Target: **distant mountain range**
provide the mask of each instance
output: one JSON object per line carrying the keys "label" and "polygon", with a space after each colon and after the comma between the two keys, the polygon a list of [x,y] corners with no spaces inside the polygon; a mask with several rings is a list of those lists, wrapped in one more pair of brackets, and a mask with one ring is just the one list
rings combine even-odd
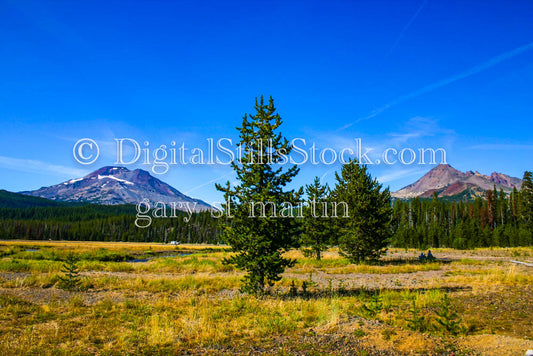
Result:
{"label": "distant mountain range", "polygon": [[193,211],[203,211],[215,208],[201,200],[192,198],[180,192],[166,183],[152,176],[146,171],[140,169],[132,170],[122,167],[107,166],[99,169],[81,178],[74,179],[48,187],[43,187],[37,190],[20,192],[21,194],[44,198],[56,201],[66,202],[89,203],[107,205],[130,204],[138,204],[141,200],[146,199],[152,204],[162,202],[167,204],[176,203],[176,208],[180,210],[186,210],[187,206]]}
{"label": "distant mountain range", "polygon": [[[204,211],[216,208],[201,200],[192,198],[184,194],[141,169],[132,170],[122,167],[107,166],[99,169],[81,178],[77,178],[48,187],[44,187],[33,191],[25,191],[18,194],[0,190],[0,207],[24,207],[59,206],[68,203],[89,203],[105,205],[137,204],[143,199],[148,199],[150,203],[163,202],[167,204],[176,203],[178,210],[186,210],[183,204],[181,209],[178,203],[186,203],[192,211]],[[391,194],[393,198],[401,199],[422,198],[431,198],[435,191],[440,198],[459,200],[468,200],[484,196],[486,191],[495,187],[498,191],[502,188],[505,193],[511,192],[514,187],[520,189],[522,181],[518,178],[495,172],[488,176],[473,171],[463,172],[455,169],[447,164],[442,164],[435,167],[417,181]]]}
{"label": "distant mountain range", "polygon": [[520,189],[522,181],[521,179],[495,172],[488,176],[473,171],[463,172],[455,169],[448,164],[441,164],[432,169],[421,178],[414,183],[390,194],[393,198],[404,199],[409,199],[417,197],[424,198],[431,198],[435,191],[440,198],[453,198],[459,200],[469,200],[478,197],[484,196],[485,192],[495,187],[498,191],[502,188],[505,193],[511,192],[514,187]]}

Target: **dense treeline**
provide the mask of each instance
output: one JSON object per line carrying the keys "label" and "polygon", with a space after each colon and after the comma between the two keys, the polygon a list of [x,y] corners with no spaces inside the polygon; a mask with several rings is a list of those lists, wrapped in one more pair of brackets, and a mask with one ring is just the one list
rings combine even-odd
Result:
{"label": "dense treeline", "polygon": [[[393,202],[391,225],[392,235],[390,245],[397,247],[407,247],[418,248],[441,247],[466,248],[498,246],[502,247],[533,246],[533,185],[530,171],[524,174],[523,186],[520,191],[514,190],[509,194],[494,189],[487,192],[485,197],[465,202],[448,201],[435,197],[431,199],[416,198],[408,201],[398,200]],[[104,206],[97,205],[36,207],[20,208],[0,208],[0,239],[95,241],[161,242],[178,241],[184,243],[222,243],[218,219],[213,219],[208,212],[193,214],[190,221],[186,222],[187,214],[180,214],[175,218],[153,219],[150,227],[142,229],[135,226],[136,210],[135,205]],[[329,218],[312,228],[328,231],[329,237],[325,236],[321,239],[323,246],[339,244],[339,234],[329,228]],[[312,243],[304,238],[302,243],[311,247]],[[309,227],[307,223],[303,221],[303,227]],[[314,219],[306,215],[305,220]],[[304,229],[304,235],[310,233]]]}
{"label": "dense treeline", "polygon": [[99,219],[122,215],[136,215],[136,207],[133,205],[121,205],[109,206],[90,204],[81,206],[41,207],[15,208],[0,208],[0,219],[27,220],[48,220],[71,221],[83,221]]}
{"label": "dense treeline", "polygon": [[392,227],[393,231],[392,245],[398,247],[412,247],[416,248],[439,247],[450,247],[462,249],[468,248],[497,246],[506,247],[533,245],[533,186],[530,172],[525,172],[523,185],[520,191],[514,189],[510,194],[506,194],[502,191],[488,190],[484,199],[478,198],[472,202],[452,202],[439,199],[435,196],[431,199],[422,199],[416,198],[409,201],[396,200],[393,205]]}
{"label": "dense treeline", "polygon": [[68,207],[4,208],[0,208],[0,239],[56,240],[87,241],[163,242],[178,241],[185,243],[218,243],[218,234],[217,222],[208,212],[192,214],[190,221],[186,222],[187,214],[178,214],[176,218],[169,218],[153,219],[150,227],[141,229],[135,226],[136,208],[132,205],[111,206],[85,205],[84,206]]}

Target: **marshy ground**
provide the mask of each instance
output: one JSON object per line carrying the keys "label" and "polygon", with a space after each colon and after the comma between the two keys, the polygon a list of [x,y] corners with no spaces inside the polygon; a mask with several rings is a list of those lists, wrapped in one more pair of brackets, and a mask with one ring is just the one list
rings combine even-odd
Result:
{"label": "marshy ground", "polygon": [[[222,258],[230,253],[220,246],[194,245],[175,246],[145,243],[18,241],[2,241],[0,245],[0,354],[97,354],[108,355],[131,354],[187,354],[366,355],[523,355],[527,349],[533,349],[533,268],[509,262],[513,260],[533,261],[533,248],[458,250],[440,249],[431,251],[439,259],[430,263],[419,263],[416,258],[421,251],[393,249],[376,265],[352,265],[334,250],[326,252],[321,262],[305,257],[297,250],[287,254],[298,261],[265,296],[255,297],[238,292],[242,272],[222,264]],[[81,281],[78,291],[62,290],[59,283],[64,259],[70,251],[77,255]]]}

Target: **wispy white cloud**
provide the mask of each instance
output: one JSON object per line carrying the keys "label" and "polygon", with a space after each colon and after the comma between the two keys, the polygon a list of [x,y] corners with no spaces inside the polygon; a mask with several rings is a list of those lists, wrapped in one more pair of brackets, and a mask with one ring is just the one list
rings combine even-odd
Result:
{"label": "wispy white cloud", "polygon": [[500,63],[533,49],[533,42],[532,42],[502,54],[469,69],[428,85],[405,95],[398,97],[387,104],[373,111],[368,115],[360,118],[339,128],[337,132],[348,128],[361,121],[369,119],[374,117],[394,106],[427,93],[431,92],[460,80],[461,80],[488,69]]}
{"label": "wispy white cloud", "polygon": [[[343,149],[351,149],[355,155],[358,151],[358,139],[361,145],[361,154],[366,154],[373,162],[377,159],[382,160],[382,155],[388,148],[393,148],[399,151],[404,148],[426,148],[431,147],[435,149],[451,147],[457,136],[454,130],[441,126],[438,120],[431,118],[417,116],[406,121],[397,131],[391,132],[384,132],[378,136],[353,135],[352,133],[334,132],[313,132],[309,134],[309,138],[306,143],[305,149],[309,153],[311,145],[315,142],[317,151],[315,155],[317,158],[325,148],[330,148],[334,150],[339,154]],[[333,171],[339,167],[335,165],[332,169],[324,173],[321,177],[322,181]],[[345,159],[353,157],[348,150],[344,156]]]}
{"label": "wispy white cloud", "polygon": [[[100,158],[116,161],[117,157],[117,143],[114,138],[110,139],[110,138],[103,139],[99,138],[88,137],[96,142],[99,148]],[[57,138],[68,142],[72,142],[72,147],[74,147],[75,143],[81,139],[86,137],[74,137],[54,136]],[[124,156],[131,154],[132,149],[131,145],[124,144]],[[142,141],[138,143],[142,144]]]}
{"label": "wispy white cloud", "polygon": [[387,134],[387,136],[392,137],[392,143],[397,144],[401,144],[410,140],[441,135],[456,135],[454,130],[444,128],[439,125],[438,121],[431,118],[421,117],[417,116],[412,118],[405,123],[403,132],[395,132]]}
{"label": "wispy white cloud", "polygon": [[477,145],[468,147],[468,149],[479,150],[533,150],[533,145],[523,144],[480,144],[482,145]]}
{"label": "wispy white cloud", "polygon": [[361,139],[364,143],[366,138],[356,137],[350,134],[348,136],[341,134],[326,132],[314,132],[309,135],[306,139],[305,147],[301,142],[297,142],[296,144],[307,151],[309,153],[312,145],[315,144],[316,151],[316,156],[320,155],[320,151],[326,148],[331,148],[338,152],[344,148],[348,148],[355,149],[357,143],[356,139]]}
{"label": "wispy white cloud", "polygon": [[63,166],[37,160],[29,159],[12,158],[10,157],[0,156],[0,166],[4,168],[11,169],[23,172],[45,174],[61,177],[67,176],[70,177],[82,177],[89,173],[89,172],[83,169]]}
{"label": "wispy white cloud", "polygon": [[393,182],[397,180],[416,175],[420,175],[426,171],[426,170],[419,168],[414,168],[410,169],[406,169],[388,173],[378,176],[377,179],[380,183],[386,183]]}
{"label": "wispy white cloud", "polygon": [[186,191],[184,194],[189,194],[194,191],[201,188],[216,182],[220,180],[233,174],[233,171],[232,171],[217,177],[213,179],[201,184],[194,187]]}
{"label": "wispy white cloud", "polygon": [[334,168],[332,168],[325,172],[320,178],[321,184],[324,184],[325,180],[326,177],[330,174],[338,170],[337,169],[336,167]]}

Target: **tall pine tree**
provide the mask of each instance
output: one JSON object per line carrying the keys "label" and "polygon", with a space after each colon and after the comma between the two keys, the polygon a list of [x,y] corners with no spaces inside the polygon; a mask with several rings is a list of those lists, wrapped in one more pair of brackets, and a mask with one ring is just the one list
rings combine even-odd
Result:
{"label": "tall pine tree", "polygon": [[533,241],[533,183],[532,172],[526,171],[524,174],[522,184],[519,195],[520,197],[519,207],[520,217],[520,222],[519,243],[522,245],[530,245]]}
{"label": "tall pine tree", "polygon": [[260,101],[255,103],[256,115],[244,115],[242,126],[238,128],[240,140],[239,145],[242,149],[242,156],[239,161],[231,162],[239,183],[232,188],[228,181],[225,186],[217,185],[217,189],[224,192],[226,204],[224,208],[227,218],[223,232],[223,239],[231,245],[234,255],[224,260],[225,263],[232,264],[247,272],[242,289],[247,292],[257,294],[263,293],[266,287],[281,279],[280,275],[286,267],[294,266],[294,260],[283,257],[284,251],[297,246],[299,233],[297,222],[292,217],[295,210],[291,207],[299,204],[302,191],[286,190],[286,186],[297,174],[299,170],[295,165],[286,169],[282,166],[293,148],[278,130],[283,120],[276,111],[272,97],[266,105],[261,95]]}
{"label": "tall pine tree", "polygon": [[304,209],[303,230],[301,241],[303,245],[308,247],[307,251],[316,257],[317,261],[321,259],[321,253],[327,249],[332,235],[332,223],[329,208],[329,188],[327,184],[321,185],[319,176],[315,178],[312,184],[306,186],[307,201],[307,205]]}
{"label": "tall pine tree", "polygon": [[343,165],[340,175],[336,173],[337,184],[332,192],[332,197],[338,204],[342,202],[347,203],[349,211],[349,218],[338,218],[341,228],[341,235],[339,239],[340,252],[354,263],[378,259],[386,250],[391,233],[390,224],[392,213],[390,193],[388,189],[381,190],[382,185],[370,176],[365,165],[360,165],[357,160],[351,160]]}

